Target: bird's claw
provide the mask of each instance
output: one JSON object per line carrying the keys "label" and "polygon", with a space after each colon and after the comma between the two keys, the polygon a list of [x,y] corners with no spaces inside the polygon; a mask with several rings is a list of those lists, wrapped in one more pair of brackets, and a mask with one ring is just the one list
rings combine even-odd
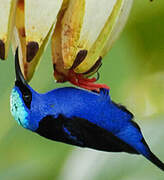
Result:
{"label": "bird's claw", "polygon": [[75,85],[88,90],[93,91],[100,92],[100,89],[105,89],[109,90],[110,89],[107,85],[103,84],[94,83],[99,79],[99,73],[97,78],[94,77],[89,79],[89,78],[84,77],[84,75],[82,74],[76,74],[75,72],[71,71],[69,72],[68,81]]}

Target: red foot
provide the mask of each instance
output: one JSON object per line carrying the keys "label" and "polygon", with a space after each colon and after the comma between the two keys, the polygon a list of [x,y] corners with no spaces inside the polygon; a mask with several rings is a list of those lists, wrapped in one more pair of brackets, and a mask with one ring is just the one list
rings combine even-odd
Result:
{"label": "red foot", "polygon": [[75,72],[71,71],[70,70],[68,77],[68,81],[69,81],[73,84],[82,88],[89,90],[93,90],[99,92],[101,88],[110,89],[107,85],[103,84],[98,84],[94,83],[98,80],[95,77],[90,79],[89,78],[85,78],[82,74],[76,74]]}

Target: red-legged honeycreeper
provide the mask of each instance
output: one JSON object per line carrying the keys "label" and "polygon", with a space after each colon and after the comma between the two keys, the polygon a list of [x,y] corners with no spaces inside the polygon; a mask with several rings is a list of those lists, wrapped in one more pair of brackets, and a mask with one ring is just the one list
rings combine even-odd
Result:
{"label": "red-legged honeycreeper", "polygon": [[22,74],[19,63],[18,56],[18,48],[15,57],[15,63],[16,79],[14,87],[11,94],[11,113],[19,124],[25,128],[37,133],[42,136],[52,140],[58,141],[82,147],[86,147],[109,152],[125,152],[135,154],[141,154],[161,169],[164,170],[164,165],[151,151],[144,139],[140,129],[136,122],[133,121],[133,114],[130,112],[123,106],[112,101],[109,95],[109,90],[105,89],[101,89],[99,93],[89,91],[76,88],[68,87],[55,89],[44,94],[40,94],[33,90],[27,83]]}

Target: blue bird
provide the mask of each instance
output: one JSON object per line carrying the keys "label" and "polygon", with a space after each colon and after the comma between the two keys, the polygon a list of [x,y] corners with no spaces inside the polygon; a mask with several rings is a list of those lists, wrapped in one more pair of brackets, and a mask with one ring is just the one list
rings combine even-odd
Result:
{"label": "blue bird", "polygon": [[40,94],[33,90],[27,83],[22,74],[19,63],[18,56],[18,48],[15,57],[15,63],[16,79],[14,87],[11,94],[11,113],[19,124],[25,128],[37,133],[42,136],[49,139],[66,143],[82,147],[86,147],[109,152],[125,152],[135,154],[141,154],[161,169],[164,170],[164,164],[153,154],[145,141],[140,129],[136,122],[133,121],[133,114],[130,112],[123,106],[112,101],[109,95],[109,90],[105,89],[101,89],[99,93],[89,91],[76,88],[68,87],[55,89],[44,94]]}

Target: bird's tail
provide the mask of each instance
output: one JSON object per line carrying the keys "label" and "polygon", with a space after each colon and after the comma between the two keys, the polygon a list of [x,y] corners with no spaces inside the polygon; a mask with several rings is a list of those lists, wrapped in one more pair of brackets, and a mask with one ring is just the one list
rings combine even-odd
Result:
{"label": "bird's tail", "polygon": [[146,153],[139,152],[143,155],[150,161],[159,168],[164,171],[164,163],[153,153],[151,151],[149,147],[144,139],[143,137],[142,142],[146,148],[148,153],[144,154]]}
{"label": "bird's tail", "polygon": [[[149,147],[144,138],[144,136],[141,141],[142,145],[140,143],[140,147],[143,147],[140,149],[137,148],[136,150],[150,161],[159,168],[164,171],[164,164],[156,155],[152,153]],[[134,122],[133,121],[133,126],[134,126],[138,129],[141,134],[142,134],[140,129],[138,125]]]}
{"label": "bird's tail", "polygon": [[149,160],[159,168],[164,171],[164,164],[156,155],[155,157],[155,153],[154,155],[150,150],[149,155],[150,156],[145,157]]}

